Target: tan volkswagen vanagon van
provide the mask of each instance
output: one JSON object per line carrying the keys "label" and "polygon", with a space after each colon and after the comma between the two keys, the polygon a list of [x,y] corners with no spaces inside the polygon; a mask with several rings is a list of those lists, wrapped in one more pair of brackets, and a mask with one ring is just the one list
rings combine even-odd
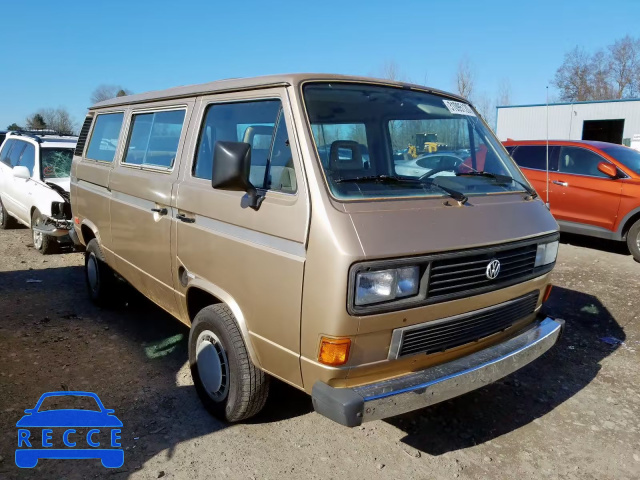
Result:
{"label": "tan volkswagen vanagon van", "polygon": [[420,86],[366,78],[303,74],[228,80],[115,98],[90,107],[73,160],[71,197],[76,233],[86,248],[86,279],[93,301],[110,303],[115,273],[182,322],[190,326],[189,358],[195,386],[207,409],[225,421],[239,421],[260,412],[267,397],[272,376],[311,394],[316,411],[346,426],[422,408],[488,384],[533,361],[556,343],[564,322],[543,316],[539,310],[550,288],[550,276],[558,249],[558,225],[476,111],[463,98]]}

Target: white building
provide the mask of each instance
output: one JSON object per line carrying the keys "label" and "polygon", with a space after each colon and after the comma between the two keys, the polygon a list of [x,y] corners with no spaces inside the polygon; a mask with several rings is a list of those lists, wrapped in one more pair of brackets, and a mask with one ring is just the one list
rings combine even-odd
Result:
{"label": "white building", "polygon": [[[629,146],[634,135],[640,134],[640,99],[615,100],[548,104],[548,134],[550,139],[567,140],[600,140]],[[508,139],[519,140],[543,140],[547,138],[547,106],[544,104],[530,105],[498,106],[496,133],[501,142]]]}

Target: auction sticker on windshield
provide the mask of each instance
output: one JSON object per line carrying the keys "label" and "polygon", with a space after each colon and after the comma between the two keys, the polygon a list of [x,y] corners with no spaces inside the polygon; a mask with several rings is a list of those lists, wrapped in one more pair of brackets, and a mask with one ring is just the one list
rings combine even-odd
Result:
{"label": "auction sticker on windshield", "polygon": [[454,114],[464,115],[471,116],[476,116],[472,108],[467,104],[460,102],[447,100],[443,100],[443,102],[449,111]]}
{"label": "auction sticker on windshield", "polygon": [[122,422],[115,416],[113,409],[106,409],[97,395],[91,392],[66,391],[44,393],[33,408],[25,410],[26,415],[17,422],[18,432],[18,446],[15,453],[15,464],[21,468],[34,468],[40,459],[100,459],[103,466],[109,468],[120,468],[124,462],[124,452],[120,444]]}

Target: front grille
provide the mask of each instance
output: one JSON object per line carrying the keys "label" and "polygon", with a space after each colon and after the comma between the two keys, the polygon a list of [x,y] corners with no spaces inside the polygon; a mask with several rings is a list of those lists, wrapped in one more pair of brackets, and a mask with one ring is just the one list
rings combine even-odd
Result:
{"label": "front grille", "polygon": [[390,356],[397,358],[409,355],[435,353],[466,344],[505,330],[518,321],[534,313],[539,296],[539,291],[535,291],[526,295],[505,303],[453,317],[428,323],[420,326],[396,330],[392,344],[398,344],[397,355],[392,351]]}
{"label": "front grille", "polygon": [[[501,283],[532,275],[534,271],[537,243],[494,252],[490,251],[479,253],[440,259],[432,262],[429,274],[428,293],[429,298],[453,295],[475,289],[489,286],[495,283]],[[487,277],[487,266],[494,258],[500,262],[500,270],[497,278],[492,280]]]}

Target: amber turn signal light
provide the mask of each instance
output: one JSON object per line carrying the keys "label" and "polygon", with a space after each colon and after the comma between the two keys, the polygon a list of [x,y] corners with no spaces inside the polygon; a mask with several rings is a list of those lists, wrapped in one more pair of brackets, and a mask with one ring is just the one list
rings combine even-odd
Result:
{"label": "amber turn signal light", "polygon": [[549,284],[546,288],[543,298],[542,303],[546,302],[550,296],[553,286],[554,285]]}
{"label": "amber turn signal light", "polygon": [[347,338],[342,338],[338,339],[334,338],[322,337],[320,343],[319,362],[331,366],[338,366],[343,365],[348,361],[351,339]]}

